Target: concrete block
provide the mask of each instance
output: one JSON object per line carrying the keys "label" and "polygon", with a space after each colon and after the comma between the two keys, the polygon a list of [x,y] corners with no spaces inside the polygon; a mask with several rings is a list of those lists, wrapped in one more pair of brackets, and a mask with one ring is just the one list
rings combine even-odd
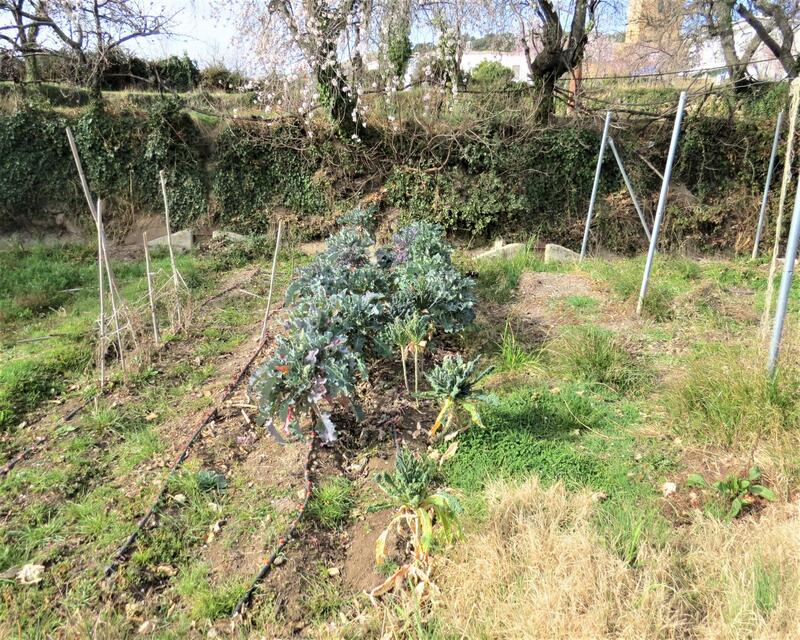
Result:
{"label": "concrete block", "polygon": [[[193,247],[193,232],[189,229],[185,229],[171,234],[171,240],[173,251],[180,253],[190,251]],[[148,241],[148,247],[153,248],[168,247],[167,235]]]}
{"label": "concrete block", "polygon": [[580,254],[576,252],[557,244],[546,244],[545,248],[544,259],[544,263],[559,262],[569,262],[578,261],[580,257]]}

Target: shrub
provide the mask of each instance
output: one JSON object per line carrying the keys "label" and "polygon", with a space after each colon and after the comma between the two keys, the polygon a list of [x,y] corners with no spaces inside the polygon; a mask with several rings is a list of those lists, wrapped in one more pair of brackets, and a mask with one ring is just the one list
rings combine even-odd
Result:
{"label": "shrub", "polygon": [[483,60],[470,72],[469,80],[483,88],[489,88],[493,89],[504,88],[511,84],[514,80],[514,71],[497,61]]}

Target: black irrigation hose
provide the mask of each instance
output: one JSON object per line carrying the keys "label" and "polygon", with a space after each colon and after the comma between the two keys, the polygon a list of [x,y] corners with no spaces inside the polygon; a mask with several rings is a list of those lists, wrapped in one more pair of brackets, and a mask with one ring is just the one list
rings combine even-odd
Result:
{"label": "black irrigation hose", "polygon": [[[0,478],[4,477],[20,462],[29,457],[38,450],[40,446],[47,442],[49,438],[42,437],[39,441],[23,450],[5,464],[0,469]],[[88,399],[57,420],[53,426],[54,428],[60,424],[68,422],[74,418],[79,413],[96,398],[93,397]]]}
{"label": "black irrigation hose", "polygon": [[[39,441],[23,450],[1,467],[0,468],[0,478],[4,477],[20,462],[28,458],[40,448],[43,444],[47,443],[50,439],[46,437],[42,437]],[[54,428],[60,424],[68,422],[95,400],[107,396],[115,387],[107,386],[98,394],[88,399],[57,420],[53,427]],[[226,295],[232,291],[240,287],[244,280],[243,280],[209,297],[200,304],[200,308],[204,308],[212,302]],[[165,349],[169,343],[163,341],[152,355],[156,355]],[[251,279],[260,273],[260,266],[247,278]],[[34,424],[40,420],[35,420]]]}
{"label": "black irrigation hose", "polygon": [[284,536],[279,539],[277,545],[254,579],[250,587],[235,606],[231,615],[233,617],[241,616],[251,601],[253,596],[261,583],[267,576],[275,565],[275,561],[287,545],[296,535],[297,529],[305,514],[313,489],[311,477],[311,468],[313,460],[313,455],[318,438],[316,432],[314,431],[308,445],[308,451],[304,470],[305,492],[304,499],[298,507],[298,511]]}
{"label": "black irrigation hose", "polygon": [[219,406],[229,398],[266,345],[271,342],[269,334],[266,334],[249,360],[225,388],[219,401],[205,413],[170,468],[161,489],[147,511],[139,520],[136,528],[114,554],[104,573],[109,577],[126,558],[128,553],[140,534],[157,510],[169,487],[169,481],[188,456],[190,449],[202,431],[217,415]]}

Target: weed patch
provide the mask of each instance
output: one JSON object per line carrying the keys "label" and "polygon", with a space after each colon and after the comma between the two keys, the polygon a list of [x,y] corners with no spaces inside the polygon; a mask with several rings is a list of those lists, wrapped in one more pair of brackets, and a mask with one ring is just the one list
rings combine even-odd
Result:
{"label": "weed patch", "polygon": [[350,481],[340,476],[336,476],[325,480],[314,488],[307,509],[308,516],[324,528],[335,528],[346,523],[349,518],[351,510],[355,504],[355,489]]}

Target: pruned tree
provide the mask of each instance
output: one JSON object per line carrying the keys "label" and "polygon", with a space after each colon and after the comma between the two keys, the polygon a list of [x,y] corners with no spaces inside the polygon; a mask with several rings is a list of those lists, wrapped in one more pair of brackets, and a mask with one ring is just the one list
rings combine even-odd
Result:
{"label": "pruned tree", "polygon": [[0,0],[0,44],[14,56],[20,58],[23,62],[25,71],[24,78],[26,82],[35,82],[39,80],[38,61],[37,57],[41,50],[38,40],[41,25],[38,16],[45,3],[41,1],[25,0]]}
{"label": "pruned tree", "polygon": [[795,0],[780,0],[776,1],[760,0],[745,0],[737,2],[725,1],[732,6],[733,11],[737,13],[750,25],[757,36],[779,61],[790,78],[796,78],[800,72],[800,54],[794,54],[795,31],[799,28],[800,4]]}
{"label": "pruned tree", "polygon": [[158,35],[168,34],[168,27],[175,14],[168,14],[165,7],[158,7],[140,0],[0,0],[0,8],[19,19],[15,24],[17,41],[22,52],[29,51],[41,52],[43,48],[38,41],[59,44],[60,48],[53,46],[46,52],[50,55],[62,55],[65,50],[74,58],[80,77],[76,78],[90,88],[95,96],[99,96],[103,72],[112,62],[113,56],[121,50],[123,46],[137,39]]}
{"label": "pruned tree", "polygon": [[737,91],[745,90],[752,82],[748,68],[755,58],[763,57],[764,46],[770,51],[780,63],[790,79],[796,77],[800,71],[800,57],[794,53],[795,32],[800,26],[800,4],[795,0],[688,0],[684,11],[688,17],[687,36],[699,44],[710,38],[719,45],[730,80]]}
{"label": "pruned tree", "polygon": [[560,78],[580,66],[583,60],[590,33],[594,26],[600,0],[570,0],[559,5],[552,0],[504,0],[502,15],[511,17],[516,24],[519,42],[525,57],[529,77],[537,89],[539,121],[545,121],[553,114],[556,85]]}

